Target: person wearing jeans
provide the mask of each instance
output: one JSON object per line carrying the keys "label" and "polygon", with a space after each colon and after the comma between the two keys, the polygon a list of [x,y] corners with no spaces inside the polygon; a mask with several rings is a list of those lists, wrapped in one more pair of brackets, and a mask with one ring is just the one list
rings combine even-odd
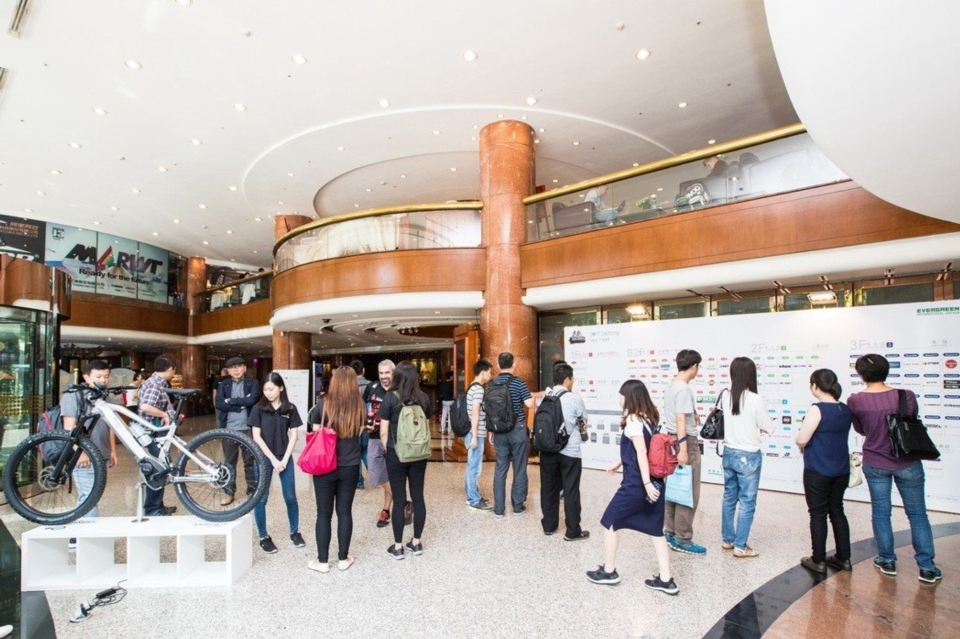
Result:
{"label": "person wearing jeans", "polygon": [[470,411],[471,419],[471,430],[463,438],[468,457],[464,480],[464,488],[468,506],[474,510],[481,511],[488,511],[492,508],[479,492],[478,481],[482,468],[484,449],[484,442],[486,437],[485,418],[482,405],[484,393],[484,386],[490,379],[492,366],[486,359],[480,359],[473,366],[475,377],[467,391],[467,406]]}
{"label": "person wearing jeans", "polygon": [[[871,499],[873,531],[878,550],[874,565],[883,575],[896,576],[897,570],[891,519],[891,490],[894,483],[900,493],[911,530],[911,536],[921,583],[936,584],[943,576],[934,563],[935,551],[933,537],[925,506],[925,475],[922,462],[896,458],[891,455],[886,416],[898,412],[900,403],[899,391],[885,384],[890,366],[886,358],[877,354],[868,354],[859,358],[855,365],[857,373],[866,385],[864,390],[849,397],[847,402],[853,415],[853,428],[865,438],[863,444],[863,474],[867,482]],[[917,399],[912,391],[904,391],[906,410],[911,416],[918,413]]]}
{"label": "person wearing jeans", "polygon": [[722,549],[733,550],[734,557],[741,558],[758,557],[759,553],[747,544],[755,513],[762,463],[760,432],[771,430],[769,417],[763,400],[757,393],[757,377],[755,363],[749,358],[737,357],[730,363],[731,392],[723,394],[720,404],[724,414],[724,451],[723,455],[724,487],[722,514]]}
{"label": "person wearing jeans", "polygon": [[511,503],[514,515],[522,515],[526,510],[525,501],[528,494],[527,466],[529,454],[529,430],[527,426],[527,411],[534,407],[534,400],[524,380],[514,375],[515,359],[511,352],[503,352],[498,355],[498,365],[501,371],[493,383],[507,383],[516,425],[509,432],[492,433],[493,441],[496,451],[496,460],[494,474],[494,516],[502,519],[506,508],[506,479],[512,464],[514,474],[511,490]]}

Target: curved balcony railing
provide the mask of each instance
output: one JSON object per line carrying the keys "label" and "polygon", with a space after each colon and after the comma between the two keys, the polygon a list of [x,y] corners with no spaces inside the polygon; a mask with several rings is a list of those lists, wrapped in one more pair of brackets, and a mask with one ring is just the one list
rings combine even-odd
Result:
{"label": "curved balcony railing", "polygon": [[318,220],[292,230],[277,241],[274,248],[274,272],[278,273],[303,264],[346,256],[401,250],[447,248],[468,248],[479,247],[481,243],[480,214],[482,203],[478,201],[459,202],[382,208]]}
{"label": "curved balcony railing", "polygon": [[847,176],[825,157],[800,123],[702,149],[524,198],[527,212],[529,242],[612,226],[689,212],[694,210],[848,180]]}

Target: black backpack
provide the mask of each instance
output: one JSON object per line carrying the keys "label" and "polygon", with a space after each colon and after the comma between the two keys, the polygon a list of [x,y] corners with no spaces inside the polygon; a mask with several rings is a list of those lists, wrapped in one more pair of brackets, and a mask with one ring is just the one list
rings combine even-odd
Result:
{"label": "black backpack", "polygon": [[534,424],[533,445],[539,451],[549,453],[559,453],[566,445],[571,434],[567,432],[560,397],[568,391],[564,390],[554,395],[544,395],[534,415]]}
{"label": "black backpack", "polygon": [[508,374],[506,377],[498,377],[489,383],[484,396],[483,405],[486,421],[486,430],[496,433],[505,433],[511,431],[516,426],[516,418],[514,414],[512,402],[509,391],[509,383],[513,376]]}
{"label": "black backpack", "polygon": [[472,406],[468,405],[468,401],[467,397],[471,388],[475,385],[481,385],[475,382],[470,384],[467,390],[461,393],[455,398],[450,419],[451,427],[454,434],[459,437],[463,437],[472,430],[472,424],[471,420],[472,412]]}

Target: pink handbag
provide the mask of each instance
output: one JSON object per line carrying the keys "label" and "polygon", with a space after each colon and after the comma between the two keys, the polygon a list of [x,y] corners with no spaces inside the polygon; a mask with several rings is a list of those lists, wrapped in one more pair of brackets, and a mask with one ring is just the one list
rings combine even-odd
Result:
{"label": "pink handbag", "polygon": [[[337,469],[337,433],[331,428],[322,426],[317,432],[308,432],[305,439],[306,443],[297,461],[298,467],[304,472],[311,475],[324,475]],[[325,417],[325,412],[321,419],[322,425]]]}

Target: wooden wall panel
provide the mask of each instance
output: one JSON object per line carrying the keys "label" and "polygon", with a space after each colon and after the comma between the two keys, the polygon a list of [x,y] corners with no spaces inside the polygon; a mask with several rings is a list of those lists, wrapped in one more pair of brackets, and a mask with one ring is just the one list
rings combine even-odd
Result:
{"label": "wooden wall panel", "polygon": [[296,267],[275,276],[271,288],[273,308],[325,299],[376,294],[441,291],[482,291],[485,286],[485,251],[481,248],[458,248],[403,251],[352,256],[312,263]]}
{"label": "wooden wall panel", "polygon": [[18,299],[47,302],[51,302],[51,286],[52,268],[48,267],[41,263],[3,255],[2,270],[3,287],[2,292],[2,304],[11,305]]}
{"label": "wooden wall panel", "polygon": [[852,182],[832,185],[589,232],[525,245],[521,247],[522,286],[526,288],[765,257],[960,231],[960,225],[912,213],[877,198]]}
{"label": "wooden wall panel", "polygon": [[192,317],[192,336],[196,336],[223,332],[238,329],[260,327],[269,325],[271,314],[270,301],[265,299],[243,305],[226,308],[222,308],[212,312],[201,313]]}
{"label": "wooden wall panel", "polygon": [[62,323],[67,326],[86,326],[102,328],[182,335],[188,335],[188,315],[186,309],[155,303],[94,294],[74,293],[70,319]]}

